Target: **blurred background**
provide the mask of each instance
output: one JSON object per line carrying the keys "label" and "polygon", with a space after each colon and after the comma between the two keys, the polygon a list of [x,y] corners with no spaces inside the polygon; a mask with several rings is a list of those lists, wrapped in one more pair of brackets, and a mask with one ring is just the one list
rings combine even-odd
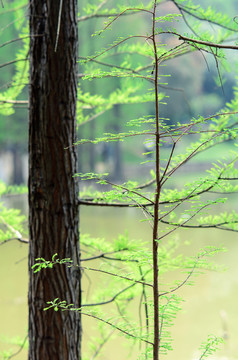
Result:
{"label": "blurred background", "polygon": [[[186,231],[184,235],[177,234],[181,244],[180,251],[189,255],[195,254],[202,247],[209,243],[220,246],[224,244],[228,251],[217,256],[217,263],[226,267],[228,271],[219,273],[207,272],[198,278],[194,287],[185,287],[181,293],[185,300],[184,311],[179,314],[172,331],[174,352],[168,355],[166,359],[190,360],[198,358],[197,350],[201,342],[205,340],[207,334],[213,333],[224,337],[227,341],[221,352],[216,357],[220,359],[238,359],[238,315],[237,300],[238,296],[237,235],[216,230],[198,231]],[[121,36],[150,32],[150,19],[141,14],[123,17],[103,36],[90,36],[102,27],[105,19],[95,18],[85,21],[81,19],[87,15],[87,0],[82,0],[79,4],[79,101],[77,125],[78,139],[95,139],[106,133],[128,132],[128,121],[145,116],[154,116],[153,102],[136,103],[136,94],[146,94],[152,85],[140,79],[100,78],[100,76],[84,80],[84,75],[90,72],[111,71],[101,64],[82,64],[82,60],[112,43]],[[214,56],[196,51],[192,53],[180,56],[163,63],[160,69],[161,79],[160,90],[166,97],[160,107],[160,117],[167,119],[168,124],[184,123],[194,117],[212,115],[224,107],[233,98],[233,88],[236,84],[237,68],[237,53],[230,51],[226,53],[227,59],[224,66],[218,68]],[[12,348],[15,352],[27,333],[27,246],[12,242],[0,247],[0,352]],[[139,142],[137,137],[132,137],[125,141],[82,145],[78,146],[79,164],[79,172],[109,172],[112,181],[121,182],[129,179],[143,181],[149,178],[150,171],[153,167],[153,154],[145,157],[144,153],[150,151],[152,144],[149,137]],[[28,87],[23,77],[22,90],[12,111],[0,110],[0,180],[10,185],[27,185],[28,149]],[[11,42],[7,45],[0,47],[0,93],[9,93],[14,80],[17,65],[26,66],[23,54],[18,55],[22,45],[19,41],[10,42],[25,31],[27,12],[26,1],[9,1],[0,10],[1,43]],[[81,232],[86,232],[109,239],[126,229],[132,238],[147,240],[149,235],[148,225],[143,222],[138,230],[137,222],[142,216],[134,209],[110,211],[105,209],[81,208]],[[196,179],[214,162],[233,147],[233,143],[228,142],[213,151],[209,151],[196,157],[191,165],[185,166],[176,179],[176,184],[170,183],[171,187],[182,187],[186,181]],[[146,67],[148,63],[141,54],[135,41],[133,57],[129,47],[122,45],[120,51],[126,54],[123,66]],[[120,360],[128,358],[132,360],[137,358],[137,354],[123,347],[116,354],[114,349],[117,339],[114,334],[114,341],[99,359],[109,359]],[[238,2],[234,0],[213,0],[211,5],[217,10],[228,14],[232,19],[238,12]],[[27,216],[27,199],[26,195],[6,196],[1,199],[6,206],[18,208]],[[108,52],[102,60],[99,56],[98,61],[107,62],[115,66],[122,66],[122,57],[116,51]],[[178,12],[171,0],[163,3],[160,8],[161,14]],[[93,325],[89,322],[84,329],[84,339],[83,350],[87,347]],[[171,143],[165,143],[161,148],[162,158],[167,159],[171,147]],[[191,141],[191,137],[178,145],[178,152],[182,154]],[[182,20],[175,27],[182,33],[191,31]],[[171,46],[176,45],[176,41],[165,36],[160,40]],[[25,349],[14,358],[18,360],[27,359]],[[211,32],[217,33],[217,27],[207,24],[203,27]],[[206,0],[196,0],[194,4],[208,5]],[[128,6],[133,6],[136,2],[128,1]],[[93,230],[91,224],[91,217],[95,220]],[[149,66],[147,74],[154,70]],[[149,161],[143,166],[139,165],[146,160]],[[237,199],[233,199],[233,205],[237,204]],[[0,100],[0,107],[5,105]]]}

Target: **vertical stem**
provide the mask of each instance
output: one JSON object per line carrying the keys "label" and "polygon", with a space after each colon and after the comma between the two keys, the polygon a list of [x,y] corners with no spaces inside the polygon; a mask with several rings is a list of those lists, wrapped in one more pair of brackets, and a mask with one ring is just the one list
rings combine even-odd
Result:
{"label": "vertical stem", "polygon": [[153,360],[159,360],[159,346],[160,342],[159,335],[159,298],[158,275],[159,271],[158,264],[158,235],[159,209],[160,187],[160,160],[159,143],[160,139],[159,130],[159,112],[158,89],[158,67],[159,63],[157,55],[157,48],[155,36],[155,25],[156,7],[157,5],[156,0],[154,3],[153,16],[152,39],[154,51],[155,65],[155,111],[156,129],[155,140],[156,170],[156,188],[154,204],[154,213],[153,236],[153,292],[154,314],[154,332],[153,355]]}

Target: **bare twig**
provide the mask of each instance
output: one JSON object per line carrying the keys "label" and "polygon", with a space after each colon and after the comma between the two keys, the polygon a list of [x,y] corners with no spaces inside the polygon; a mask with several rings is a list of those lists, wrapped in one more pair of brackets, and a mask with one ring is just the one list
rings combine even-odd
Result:
{"label": "bare twig", "polygon": [[27,58],[22,58],[24,59],[19,59],[10,61],[2,64],[0,64],[0,68],[2,68],[13,64],[18,62],[30,60]]}
{"label": "bare twig", "polygon": [[238,232],[238,230],[226,227],[223,226],[227,225],[232,224],[237,224],[238,222],[238,220],[228,222],[224,222],[226,221],[220,223],[214,224],[208,225],[210,224],[200,225],[191,225],[181,224],[169,222],[170,221],[161,220],[162,223],[172,226],[186,228],[191,228],[195,229],[196,228],[203,229],[207,229],[211,228],[216,229],[230,231]]}
{"label": "bare twig", "polygon": [[0,241],[0,245],[2,245],[6,243],[11,241],[16,240],[22,243],[29,244],[29,240],[27,239],[15,237],[14,238],[10,238],[5,240],[1,242]]}
{"label": "bare twig", "polygon": [[61,24],[62,8],[63,4],[63,0],[60,0],[59,10],[58,17],[57,31],[56,36],[55,46],[54,50],[56,53],[58,44],[60,29]]}
{"label": "bare twig", "polygon": [[117,297],[121,295],[121,294],[125,292],[129,289],[135,286],[137,284],[132,284],[130,285],[125,288],[121,290],[110,299],[108,300],[96,303],[82,304],[82,307],[88,307],[97,306],[106,305],[115,301]]}
{"label": "bare twig", "polygon": [[20,353],[23,349],[28,338],[28,334],[23,341],[18,351],[17,351],[11,355],[7,357],[7,360],[10,360],[11,359]]}
{"label": "bare twig", "polygon": [[200,256],[198,256],[194,265],[192,269],[187,276],[184,281],[179,284],[179,285],[172,289],[166,292],[162,293],[160,293],[160,296],[162,296],[172,293],[176,291],[188,282],[189,278],[191,277],[195,270],[197,266],[197,264],[200,258]]}
{"label": "bare twig", "polygon": [[[201,211],[212,204],[209,204],[211,203],[207,204],[206,204],[196,211],[194,212],[192,216],[191,216],[182,223],[181,224],[177,224],[174,228],[163,235],[161,235],[158,239],[158,241],[162,240],[164,238],[175,231],[176,230],[181,227],[185,227],[185,224],[191,220]],[[162,219],[161,222],[163,222]]]}
{"label": "bare twig", "polygon": [[2,216],[0,216],[0,219],[5,226],[12,232],[17,236],[12,238],[7,239],[0,243],[0,245],[4,244],[5,243],[13,240],[17,240],[24,243],[29,243],[29,241],[25,239],[22,238],[22,234],[17,230],[12,227],[11,225],[6,222]]}
{"label": "bare twig", "polygon": [[140,280],[131,279],[131,278],[117,274],[106,271],[99,269],[92,268],[88,267],[81,267],[80,265],[80,269],[83,269],[91,271],[103,273],[108,275],[123,279],[124,280],[130,281],[136,284],[141,284],[147,286],[152,287],[152,285],[148,283],[144,282]]}
{"label": "bare twig", "polygon": [[[98,317],[98,316],[92,314],[86,313],[85,313],[81,311],[80,313],[83,315],[94,318],[95,319],[101,321],[106,324],[107,324],[119,331],[125,334],[130,337],[137,339],[138,337],[122,329],[110,322]],[[151,345],[153,345],[154,344],[145,339],[140,337],[139,340],[147,343]],[[73,309],[68,310],[71,311],[75,309]]]}

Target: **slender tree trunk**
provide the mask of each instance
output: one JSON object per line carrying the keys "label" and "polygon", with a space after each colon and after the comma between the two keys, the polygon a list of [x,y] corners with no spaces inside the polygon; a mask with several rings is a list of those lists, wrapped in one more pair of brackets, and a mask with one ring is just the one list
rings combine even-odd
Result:
{"label": "slender tree trunk", "polygon": [[70,257],[75,263],[79,265],[79,236],[78,192],[76,180],[72,177],[77,169],[77,157],[75,149],[71,146],[75,139],[75,123],[77,84],[77,0],[31,0],[30,5],[30,32],[31,36],[30,51],[30,84],[29,99],[30,105],[29,128],[29,230],[30,234],[29,263],[29,273],[30,277],[28,298],[29,304],[29,360],[80,360],[80,343],[81,327],[80,316],[78,312],[42,311],[47,302],[56,298],[75,304],[76,308],[80,306],[80,271],[61,265],[56,266],[52,269],[45,269],[33,275],[31,268],[37,258],[42,257],[49,261],[56,252],[59,258]]}
{"label": "slender tree trunk", "polygon": [[15,144],[12,148],[13,162],[13,170],[12,183],[18,185],[23,184],[23,166],[22,159],[20,151],[18,147],[19,146]]}
{"label": "slender tree trunk", "polygon": [[[95,145],[93,144],[89,144],[89,171],[91,172],[95,172],[96,152],[95,149]],[[95,122],[93,121],[91,121],[90,125],[89,123],[90,131],[90,139],[95,139]]]}

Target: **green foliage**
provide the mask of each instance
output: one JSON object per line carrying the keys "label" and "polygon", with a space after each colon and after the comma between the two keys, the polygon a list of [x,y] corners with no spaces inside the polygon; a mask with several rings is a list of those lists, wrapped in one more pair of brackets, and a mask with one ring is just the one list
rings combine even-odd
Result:
{"label": "green foliage", "polygon": [[68,264],[72,263],[72,260],[69,258],[61,259],[57,258],[57,253],[52,256],[52,260],[50,261],[45,260],[44,258],[37,258],[36,261],[38,261],[32,267],[32,268],[34,271],[34,273],[36,273],[43,269],[49,268],[53,268],[54,265],[59,264]]}
{"label": "green foliage", "polygon": [[22,349],[26,349],[28,345],[27,342],[27,335],[24,340],[18,336],[12,338],[4,337],[6,336],[2,337],[3,341],[12,345],[16,345],[19,347],[18,351],[14,352],[11,350],[0,352],[1,359],[4,360],[9,360],[14,357],[21,352]]}
{"label": "green foliage", "polygon": [[201,345],[200,350],[202,350],[203,351],[199,359],[200,360],[204,359],[215,353],[221,346],[224,342],[224,339],[220,337],[217,337],[213,335],[209,335],[206,341]]}
{"label": "green foliage", "polygon": [[[237,153],[234,147],[237,136],[237,86],[234,90],[234,99],[213,114],[194,116],[179,121],[174,114],[174,120],[163,115],[163,107],[168,98],[166,86],[161,77],[165,75],[163,65],[189,52],[193,54],[197,49],[213,55],[217,68],[219,81],[221,85],[220,61],[224,61],[225,54],[221,48],[211,48],[210,43],[220,44],[232,37],[237,30],[234,21],[225,14],[216,11],[210,7],[204,9],[190,0],[173,2],[181,14],[166,14],[158,17],[153,11],[153,6],[143,16],[148,21],[147,16],[153,13],[155,22],[151,24],[152,31],[147,29],[146,38],[139,29],[113,39],[108,35],[108,43],[92,52],[81,65],[85,67],[84,80],[102,81],[104,85],[109,77],[118,78],[116,85],[120,89],[107,93],[103,90],[99,94],[87,94],[83,101],[84,112],[87,119],[111,109],[109,104],[124,106],[137,103],[154,100],[154,107],[152,111],[147,108],[137,117],[126,117],[122,122],[123,130],[116,133],[108,132],[96,137],[81,138],[76,144],[82,149],[85,143],[95,144],[133,139],[152,146],[142,154],[147,157],[142,163],[155,162],[155,166],[146,182],[128,180],[123,183],[117,183],[111,180],[110,174],[98,174],[91,172],[84,174],[77,174],[82,180],[95,181],[96,187],[86,188],[81,194],[81,205],[136,207],[142,211],[144,219],[157,235],[152,244],[158,243],[158,249],[151,251],[148,246],[124,237],[121,245],[117,248],[103,239],[91,239],[82,235],[82,243],[89,255],[81,261],[100,261],[98,268],[83,267],[89,271],[97,271],[101,285],[104,280],[106,286],[94,287],[95,291],[89,302],[83,303],[81,313],[99,320],[100,328],[110,325],[113,331],[118,330],[134,343],[138,341],[146,343],[138,358],[142,359],[157,359],[153,353],[156,299],[152,298],[151,287],[155,286],[153,266],[158,260],[159,274],[159,309],[157,313],[159,324],[159,351],[162,356],[172,349],[171,328],[176,321],[176,315],[181,310],[182,300],[176,292],[185,285],[192,285],[194,278],[205,270],[220,270],[209,258],[224,250],[223,246],[217,247],[211,245],[201,250],[195,255],[188,257],[179,253],[178,240],[173,240],[173,233],[187,228],[196,229],[212,228],[218,230],[238,231],[237,222],[237,214],[235,210],[219,211],[227,206],[229,194],[237,193]],[[206,159],[208,151],[228,142],[232,151],[220,160],[216,158],[204,175],[199,173],[199,178],[184,183],[181,187],[176,186],[180,170],[202,157]],[[202,346],[201,360],[214,352],[221,341],[215,337],[210,337]],[[96,30],[94,37],[99,37],[106,29],[115,29],[119,21],[123,21],[123,15],[119,14],[109,18],[102,30]],[[139,296],[141,300],[139,320],[136,324],[128,309],[130,302]],[[184,35],[191,40],[178,44],[177,39],[182,40],[181,20],[185,21],[187,28]],[[171,283],[163,281],[166,274],[174,271],[178,278]],[[107,317],[100,308],[110,303],[116,305]],[[97,353],[97,349],[104,344],[104,338],[92,348],[92,352]],[[159,85],[163,88],[158,94],[158,98],[153,98]],[[206,24],[213,24],[217,31],[212,31]],[[89,306],[97,309],[93,311],[85,312]],[[169,143],[170,147],[165,153],[164,149]],[[211,208],[220,209],[209,213]],[[176,114],[177,107],[171,103]],[[172,22],[171,27],[167,27],[167,22]],[[201,39],[209,44],[200,44]],[[166,42],[162,36],[167,35]],[[128,8],[121,11],[132,11]],[[185,278],[180,278],[185,272]],[[131,250],[129,244],[134,245]]]}
{"label": "green foliage", "polygon": [[[204,9],[190,0],[179,0],[173,1],[178,13],[160,15],[156,9],[162,1],[152,1],[140,4],[135,1],[129,1],[125,4],[116,3],[111,7],[104,0],[80,3],[78,22],[83,30],[85,20],[93,21],[90,55],[82,46],[79,61],[81,82],[78,94],[78,122],[79,132],[87,122],[91,123],[103,114],[103,126],[98,126],[96,135],[86,131],[74,145],[79,145],[82,152],[85,144],[95,145],[103,143],[134,141],[135,147],[148,145],[149,149],[144,151],[142,164],[154,164],[152,169],[148,166],[146,181],[127,179],[123,182],[115,182],[107,172],[97,173],[93,171],[77,174],[81,181],[96,183],[96,187],[87,188],[80,195],[79,204],[86,206],[134,207],[141,212],[148,226],[148,237],[142,241],[131,239],[124,230],[109,241],[99,237],[94,238],[89,234],[81,234],[80,241],[85,255],[81,260],[80,268],[83,274],[96,273],[93,295],[84,295],[88,292],[83,290],[83,301],[80,309],[62,299],[49,299],[44,311],[80,311],[83,316],[90,317],[98,322],[99,336],[92,340],[90,359],[94,358],[114,331],[140,347],[139,359],[158,359],[152,349],[157,346],[156,352],[163,356],[172,350],[171,328],[176,322],[176,315],[181,311],[183,300],[178,294],[179,289],[186,285],[192,285],[196,276],[208,270],[220,270],[210,259],[221,251],[225,251],[224,246],[216,247],[211,245],[189,256],[180,253],[178,238],[172,235],[188,228],[197,229],[212,228],[218,230],[238,231],[238,213],[232,209],[226,210],[229,194],[235,194],[238,190],[237,150],[235,146],[238,130],[237,116],[238,108],[238,87],[234,86],[234,98],[213,114],[194,116],[194,111],[187,117],[183,114],[177,117],[178,107],[174,102],[171,119],[163,109],[169,99],[169,74],[171,69],[184,69],[184,65],[175,62],[186,53],[195,56],[195,52],[212,55],[218,72],[219,83],[221,83],[220,62],[224,64],[224,51],[218,47],[225,41],[232,41],[238,25],[228,16],[210,7]],[[17,26],[23,45],[16,53],[15,73],[12,86],[0,94],[1,113],[8,116],[14,112],[13,104],[22,93],[27,82],[29,41],[25,23],[20,21]],[[192,164],[202,155],[224,143],[229,144],[232,152],[208,165],[211,167],[197,178],[178,186],[179,171]],[[0,203],[0,240],[5,241],[14,238],[22,239],[25,218],[16,210],[7,208]],[[54,271],[55,265],[78,267],[70,258],[60,259],[56,253],[51,259],[37,258],[32,268],[35,274],[41,271]],[[204,359],[214,353],[222,342],[220,338],[209,336],[207,341],[202,344],[200,359]],[[24,192],[24,188],[12,188],[0,183],[0,195]],[[166,274],[175,273],[172,281],[166,280]],[[102,130],[108,122],[113,130]],[[99,18],[107,19],[104,24],[95,22]],[[131,307],[138,309],[138,317],[131,311]],[[126,16],[130,16],[131,22],[123,22]],[[217,209],[215,213],[210,214],[211,207]],[[196,76],[191,87],[198,83]],[[211,32],[210,23],[217,31]],[[114,112],[114,123],[110,118]],[[198,42],[207,41],[209,45]]]}
{"label": "green foliage", "polygon": [[21,235],[25,233],[25,223],[26,219],[24,215],[22,215],[20,210],[11,208],[11,209],[6,208],[4,204],[0,202],[0,243],[5,242],[13,238],[19,239],[21,240],[23,235]]}
{"label": "green foliage", "polygon": [[[87,257],[82,259],[81,268],[88,272],[95,271],[99,273],[100,277],[100,286],[94,286],[94,293],[92,297],[92,302],[83,303],[81,309],[75,308],[73,304],[69,304],[64,300],[55,299],[46,303],[49,305],[43,310],[66,311],[80,311],[83,315],[98,320],[100,329],[106,334],[109,325],[115,331],[120,332],[126,336],[126,338],[134,343],[137,341],[144,342],[151,347],[153,340],[153,332],[149,330],[146,326],[138,325],[134,320],[129,309],[129,303],[138,297],[142,290],[151,287],[153,273],[150,265],[152,261],[153,254],[148,249],[148,245],[129,239],[127,234],[121,235],[113,242],[98,238],[95,239],[84,233],[81,237],[81,244],[87,251]],[[220,248],[210,247],[203,249],[194,257],[186,257],[181,254],[177,255],[178,241],[166,243],[158,249],[158,254],[160,265],[160,274],[163,275],[172,270],[185,272],[186,276],[184,280],[177,280],[170,284],[163,284],[164,291],[160,295],[161,300],[160,304],[161,354],[165,354],[172,349],[172,340],[170,331],[175,321],[177,313],[181,310],[181,305],[182,299],[174,293],[182,286],[193,284],[190,279],[206,270],[217,270],[216,265],[212,265],[208,258],[225,249]],[[69,259],[58,259],[56,253],[49,262],[44,259],[36,259],[37,262],[33,266],[34,272],[47,268],[51,269],[56,264],[75,266]],[[101,306],[116,302],[116,309],[112,311],[111,315],[106,316]],[[99,268],[92,268],[83,264],[100,258],[104,259]],[[145,303],[148,313],[148,320],[153,314],[153,301],[147,299]],[[146,354],[150,352],[147,347]]]}
{"label": "green foliage", "polygon": [[[22,212],[18,209],[8,208],[2,200],[0,203],[0,242],[6,242],[12,239],[16,239],[21,240],[26,231],[26,225],[25,227],[26,217],[20,213]],[[7,186],[4,182],[0,181],[0,199],[4,196],[11,194],[22,194],[26,192],[26,187],[11,186]]]}

